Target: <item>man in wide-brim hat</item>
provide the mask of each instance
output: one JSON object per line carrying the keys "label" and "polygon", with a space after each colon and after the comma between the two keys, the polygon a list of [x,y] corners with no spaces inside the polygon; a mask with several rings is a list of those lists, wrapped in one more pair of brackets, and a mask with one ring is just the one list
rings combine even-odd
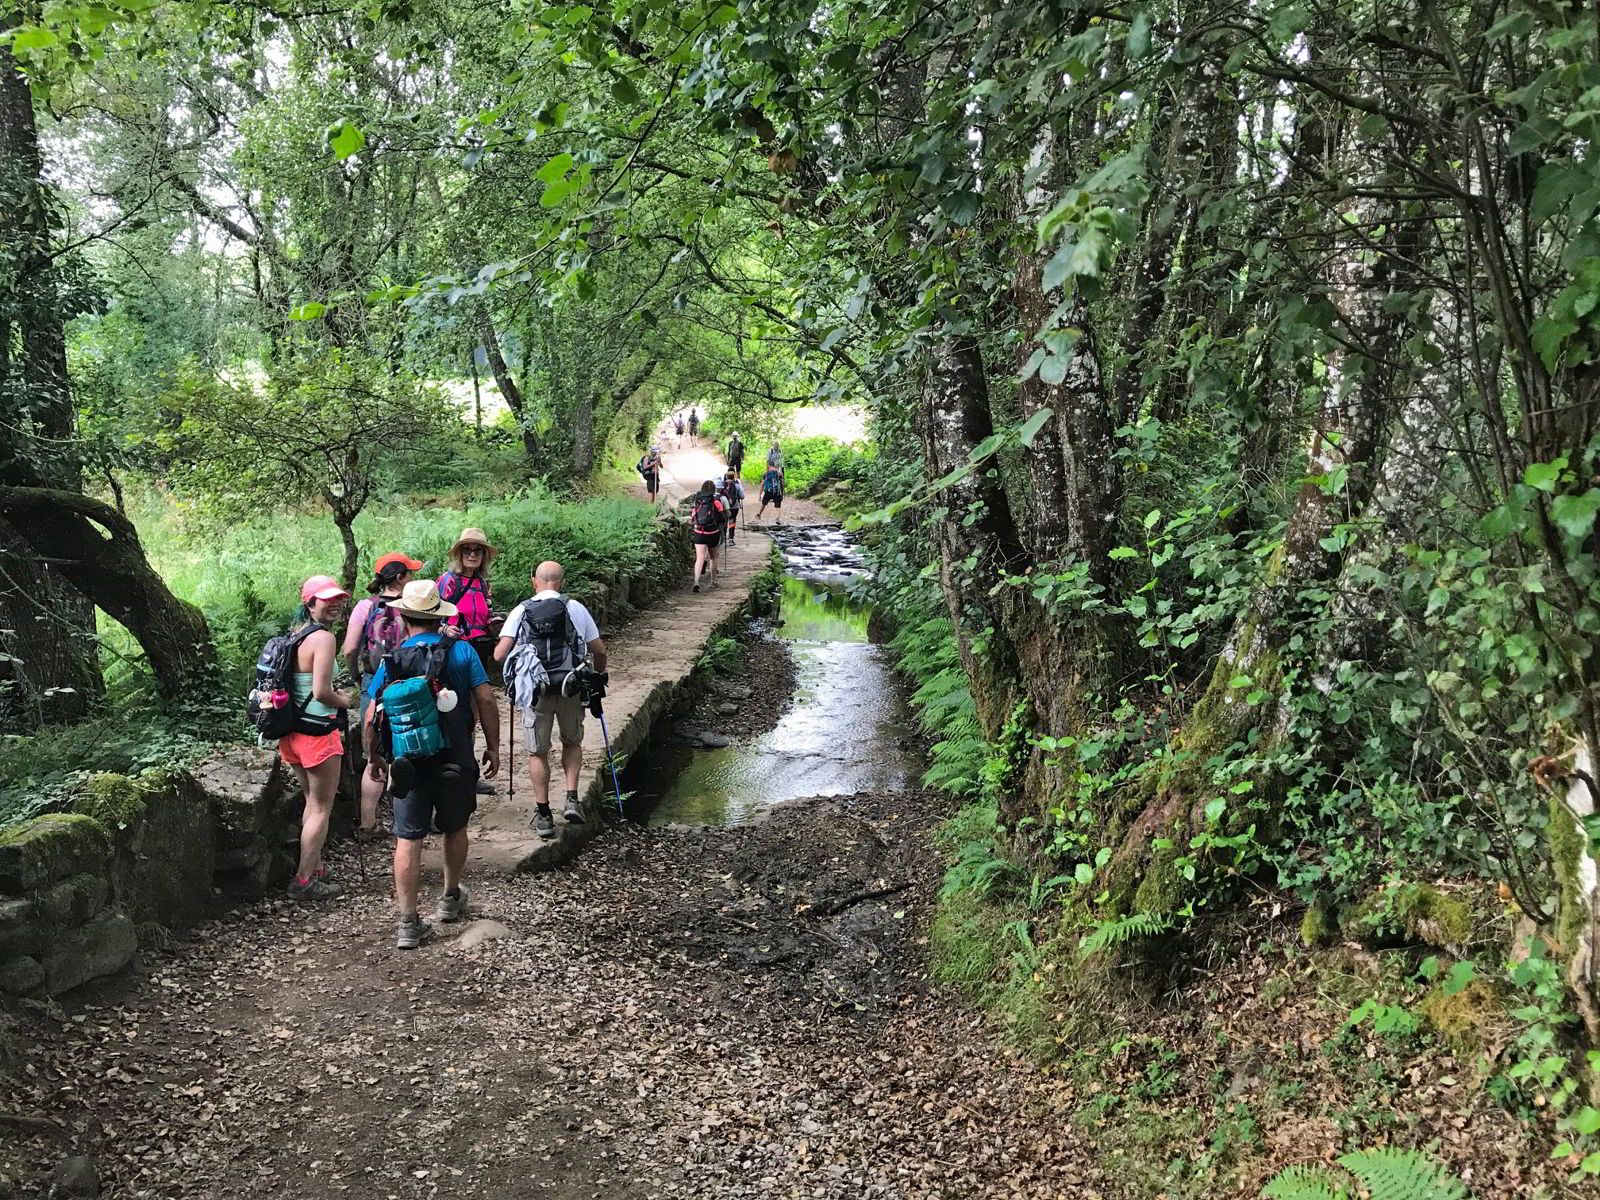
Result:
{"label": "man in wide-brim hat", "polygon": [[397,793],[404,782],[407,790],[393,796],[394,876],[398,913],[397,948],[414,949],[432,935],[432,926],[418,915],[418,894],[423,842],[435,826],[444,836],[444,890],[436,910],[436,919],[447,923],[459,920],[468,900],[461,879],[468,852],[467,824],[476,806],[475,784],[479,774],[473,739],[473,714],[484,728],[483,775],[492,779],[500,769],[498,709],[488,677],[476,652],[466,642],[441,639],[440,623],[456,614],[456,607],[441,597],[433,580],[413,580],[390,607],[404,619],[407,637],[379,667],[368,689],[372,704],[363,730],[369,761],[375,761],[376,715],[385,688],[391,681],[424,675],[443,642],[445,656],[436,678],[441,687],[454,695],[452,705],[442,691],[439,721],[447,747],[427,759],[408,760],[409,772],[393,771]]}

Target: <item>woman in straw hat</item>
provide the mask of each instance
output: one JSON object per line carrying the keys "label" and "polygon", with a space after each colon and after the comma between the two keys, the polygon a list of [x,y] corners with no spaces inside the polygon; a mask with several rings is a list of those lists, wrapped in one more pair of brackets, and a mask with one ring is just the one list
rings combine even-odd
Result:
{"label": "woman in straw hat", "polygon": [[[492,562],[499,552],[481,528],[467,527],[448,551],[449,569],[436,580],[440,598],[456,608],[456,615],[445,622],[442,631],[445,636],[464,638],[477,653],[482,664],[492,679],[497,673],[492,656],[499,625],[492,614],[492,592],[489,575]],[[494,788],[485,779],[478,782],[478,794],[491,794]]]}

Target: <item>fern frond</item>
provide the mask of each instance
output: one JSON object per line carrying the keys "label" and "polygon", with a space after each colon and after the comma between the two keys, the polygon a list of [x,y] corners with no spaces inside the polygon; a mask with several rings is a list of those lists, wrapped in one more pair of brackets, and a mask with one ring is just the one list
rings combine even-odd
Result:
{"label": "fern frond", "polygon": [[1129,916],[1102,922],[1080,942],[1079,951],[1082,958],[1087,958],[1105,949],[1124,944],[1137,938],[1151,936],[1165,931],[1171,927],[1171,918],[1165,915],[1150,913],[1136,913]]}
{"label": "fern frond", "polygon": [[1347,1200],[1349,1194],[1346,1182],[1336,1173],[1326,1167],[1299,1164],[1285,1168],[1266,1184],[1261,1193],[1262,1200]]}
{"label": "fern frond", "polygon": [[1337,1161],[1359,1179],[1374,1200],[1468,1200],[1469,1194],[1465,1185],[1442,1166],[1416,1151],[1385,1147],[1351,1152]]}

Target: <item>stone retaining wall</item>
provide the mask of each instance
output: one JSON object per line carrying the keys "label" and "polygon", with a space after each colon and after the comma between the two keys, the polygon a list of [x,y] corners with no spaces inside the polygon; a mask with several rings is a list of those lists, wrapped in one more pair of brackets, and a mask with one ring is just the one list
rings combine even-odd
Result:
{"label": "stone retaining wall", "polygon": [[[187,771],[146,772],[136,777],[102,773],[91,778],[69,812],[44,815],[0,831],[0,996],[53,996],[124,968],[137,954],[141,929],[184,927],[230,903],[255,901],[287,882],[295,864],[302,799],[271,750],[240,746]],[[686,568],[693,555],[688,528],[683,522],[666,516],[659,522],[645,568],[632,575],[601,576],[583,598],[607,630],[654,601]],[[335,823],[348,818],[350,805],[336,806]]]}
{"label": "stone retaining wall", "polygon": [[293,817],[274,754],[244,747],[213,758],[194,772],[147,772],[136,777],[95,775],[73,812],[48,814],[0,832],[0,993],[25,996],[56,995],[126,966],[136,953],[142,926],[182,927],[215,910],[224,900],[257,898],[293,865],[274,853]]}

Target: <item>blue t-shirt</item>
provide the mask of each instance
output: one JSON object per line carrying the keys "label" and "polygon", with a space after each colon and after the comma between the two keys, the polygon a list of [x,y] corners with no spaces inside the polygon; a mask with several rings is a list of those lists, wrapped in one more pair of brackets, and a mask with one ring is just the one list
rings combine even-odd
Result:
{"label": "blue t-shirt", "polygon": [[[489,683],[488,677],[477,652],[469,642],[459,639],[451,639],[451,644],[442,673],[445,684],[457,693],[463,705],[468,704],[471,691],[477,686]],[[376,698],[385,685],[387,663],[383,662],[372,678],[367,690],[368,698]],[[431,645],[438,642],[442,636],[437,633],[420,633],[412,636],[401,643],[402,647]]]}

